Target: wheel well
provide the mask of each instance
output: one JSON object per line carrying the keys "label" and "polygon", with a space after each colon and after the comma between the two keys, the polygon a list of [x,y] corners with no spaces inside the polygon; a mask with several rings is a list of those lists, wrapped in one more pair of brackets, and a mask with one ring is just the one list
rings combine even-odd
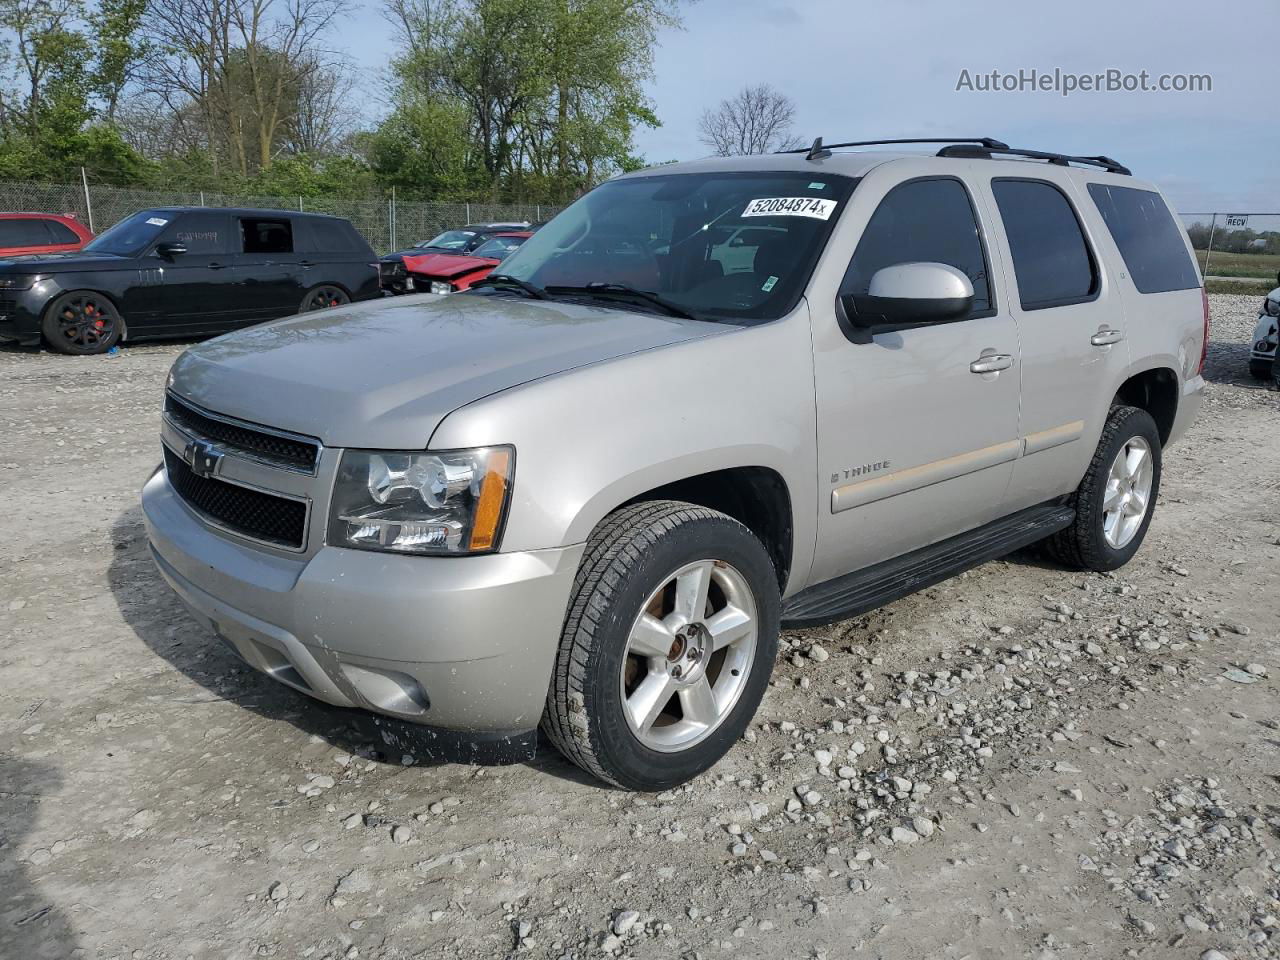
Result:
{"label": "wheel well", "polygon": [[668,499],[689,502],[725,513],[749,528],[760,540],[768,552],[776,570],[781,590],[785,590],[792,557],[793,527],[790,497],[784,480],[775,470],[762,467],[739,467],[701,474],[664,485],[634,497],[622,506],[649,500]]}
{"label": "wheel well", "polygon": [[1138,407],[1149,413],[1156,423],[1162,444],[1167,443],[1174,424],[1178,404],[1179,394],[1177,377],[1174,371],[1168,368],[1158,368],[1137,374],[1122,384],[1112,403]]}

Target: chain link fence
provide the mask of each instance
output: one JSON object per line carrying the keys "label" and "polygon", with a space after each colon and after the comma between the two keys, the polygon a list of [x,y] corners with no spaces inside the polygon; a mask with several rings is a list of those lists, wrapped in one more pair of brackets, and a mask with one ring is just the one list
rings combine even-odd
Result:
{"label": "chain link fence", "polygon": [[49,213],[73,216],[98,234],[134,212],[152,207],[179,206],[239,207],[325,213],[348,219],[379,254],[432,238],[441,231],[468,223],[498,222],[537,223],[556,215],[563,207],[537,204],[487,204],[445,203],[396,200],[394,192],[384,197],[300,197],[239,195],[197,191],[149,190],[80,184],[55,185],[23,182],[0,182],[0,211]]}
{"label": "chain link fence", "polygon": [[1274,286],[1280,282],[1276,277],[1280,271],[1280,213],[1219,213],[1184,213],[1181,217],[1196,252],[1202,273],[1207,277],[1231,280],[1248,280],[1270,281]]}

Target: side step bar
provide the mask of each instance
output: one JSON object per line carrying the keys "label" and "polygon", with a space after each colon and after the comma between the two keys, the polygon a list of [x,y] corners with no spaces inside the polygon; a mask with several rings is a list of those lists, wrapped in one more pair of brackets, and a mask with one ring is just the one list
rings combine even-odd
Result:
{"label": "side step bar", "polygon": [[783,625],[787,627],[820,626],[859,615],[936,584],[959,573],[1037,542],[1070,525],[1075,517],[1074,507],[1052,503],[1030,508],[979,528],[852,573],[807,588],[787,600],[782,611]]}

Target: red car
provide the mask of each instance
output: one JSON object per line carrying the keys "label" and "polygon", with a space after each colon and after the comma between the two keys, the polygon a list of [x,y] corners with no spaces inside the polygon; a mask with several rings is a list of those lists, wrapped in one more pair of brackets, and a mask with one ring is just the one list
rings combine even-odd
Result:
{"label": "red car", "polygon": [[93,234],[73,217],[38,213],[14,213],[0,212],[0,257],[71,252],[78,251],[93,238]]}
{"label": "red car", "polygon": [[429,253],[419,255],[406,254],[402,260],[410,282],[405,284],[409,289],[416,292],[449,293],[465,290],[488,274],[527,239],[532,235],[532,231],[512,231],[494,234],[469,254]]}

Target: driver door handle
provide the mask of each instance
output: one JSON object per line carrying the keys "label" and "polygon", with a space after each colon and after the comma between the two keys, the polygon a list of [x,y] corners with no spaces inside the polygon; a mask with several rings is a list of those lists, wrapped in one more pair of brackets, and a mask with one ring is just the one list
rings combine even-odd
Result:
{"label": "driver door handle", "polygon": [[213,270],[217,270],[222,269],[225,265],[220,262],[215,261],[207,264],[207,268]]}
{"label": "driver door handle", "polygon": [[1124,340],[1125,336],[1123,332],[1119,330],[1105,328],[1101,329],[1090,338],[1090,342],[1095,346],[1109,346],[1120,342]]}
{"label": "driver door handle", "polygon": [[1013,355],[1001,354],[987,354],[972,362],[969,366],[971,372],[977,374],[985,374],[996,373],[1010,368],[1013,364]]}

